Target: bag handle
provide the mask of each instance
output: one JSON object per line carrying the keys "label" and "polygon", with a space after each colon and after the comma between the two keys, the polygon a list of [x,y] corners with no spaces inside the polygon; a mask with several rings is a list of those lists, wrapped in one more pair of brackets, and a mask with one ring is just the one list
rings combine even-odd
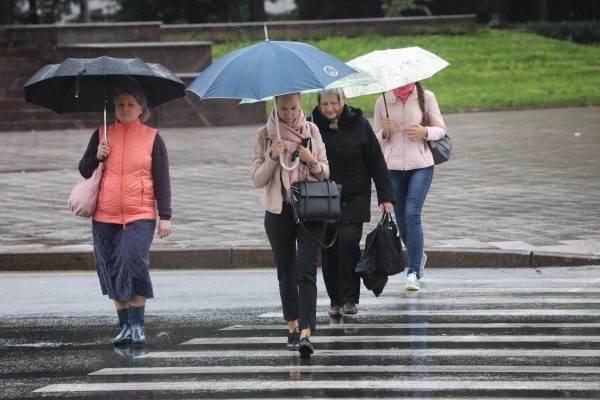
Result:
{"label": "bag handle", "polygon": [[[312,240],[324,249],[327,249],[333,246],[337,239],[338,233],[339,232],[340,220],[337,221],[334,235],[333,236],[332,240],[329,244],[325,244],[318,240],[295,215],[296,221],[298,226],[302,228],[309,237]],[[294,214],[296,214],[295,211],[294,209]]]}

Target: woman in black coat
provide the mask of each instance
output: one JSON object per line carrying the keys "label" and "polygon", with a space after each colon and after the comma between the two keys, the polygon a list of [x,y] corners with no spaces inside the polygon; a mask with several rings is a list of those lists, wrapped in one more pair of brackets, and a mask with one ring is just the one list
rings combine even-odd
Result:
{"label": "woman in black coat", "polygon": [[[322,90],[318,95],[318,105],[312,112],[312,120],[318,127],[325,145],[330,168],[330,178],[342,186],[342,215],[337,240],[333,246],[322,251],[322,268],[324,280],[330,300],[329,316],[338,317],[343,314],[357,314],[360,294],[360,278],[355,272],[355,268],[361,256],[360,243],[364,223],[370,221],[371,181],[375,182],[380,211],[391,213],[393,209],[393,194],[389,173],[378,141],[367,119],[363,117],[361,110],[344,104],[344,96],[341,89]],[[335,231],[335,226],[330,226],[327,231],[325,241],[330,242]]]}

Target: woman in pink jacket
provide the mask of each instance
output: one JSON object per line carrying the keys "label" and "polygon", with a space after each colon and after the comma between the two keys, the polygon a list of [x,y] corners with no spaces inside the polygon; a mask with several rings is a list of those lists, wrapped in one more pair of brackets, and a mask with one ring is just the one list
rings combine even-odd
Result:
{"label": "woman in pink jacket", "polygon": [[426,256],[423,251],[424,239],[421,221],[421,212],[433,178],[434,164],[433,157],[427,141],[437,141],[446,134],[446,127],[434,94],[422,88],[419,82],[414,82],[386,93],[376,101],[374,113],[374,130],[383,148],[384,155],[391,177],[395,199],[394,210],[403,241],[407,249],[408,259],[406,290],[420,290],[420,280],[424,275]]}

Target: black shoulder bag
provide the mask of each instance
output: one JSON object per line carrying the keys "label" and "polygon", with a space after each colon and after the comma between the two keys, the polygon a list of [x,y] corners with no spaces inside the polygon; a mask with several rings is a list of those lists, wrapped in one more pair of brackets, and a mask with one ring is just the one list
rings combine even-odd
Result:
{"label": "black shoulder bag", "polygon": [[[342,187],[331,180],[326,180],[322,181],[303,181],[292,183],[292,193],[295,200],[292,205],[295,221],[306,231],[310,238],[324,248],[329,248],[334,244],[337,238],[341,216],[341,193]],[[335,234],[331,243],[327,244],[322,243],[310,233],[308,229],[303,225],[303,221],[314,221],[333,222],[337,221]]]}

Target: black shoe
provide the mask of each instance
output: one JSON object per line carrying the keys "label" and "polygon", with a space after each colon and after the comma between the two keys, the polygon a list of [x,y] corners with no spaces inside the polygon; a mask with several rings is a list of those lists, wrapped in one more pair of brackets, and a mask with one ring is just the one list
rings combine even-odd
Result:
{"label": "black shoe", "polygon": [[353,315],[357,314],[358,310],[358,308],[356,304],[352,303],[346,303],[343,307],[343,313],[347,315]]}
{"label": "black shoe", "polygon": [[338,305],[334,305],[336,306],[331,306],[328,312],[329,316],[333,318],[341,317],[342,315],[342,307]]}
{"label": "black shoe", "polygon": [[289,333],[287,342],[286,347],[287,350],[294,351],[298,350],[299,346],[300,332],[296,330],[297,331],[291,332]]}
{"label": "black shoe", "polygon": [[314,350],[312,343],[310,341],[310,337],[302,337],[299,342],[299,346],[298,348],[300,355],[301,358],[308,358],[313,354]]}

